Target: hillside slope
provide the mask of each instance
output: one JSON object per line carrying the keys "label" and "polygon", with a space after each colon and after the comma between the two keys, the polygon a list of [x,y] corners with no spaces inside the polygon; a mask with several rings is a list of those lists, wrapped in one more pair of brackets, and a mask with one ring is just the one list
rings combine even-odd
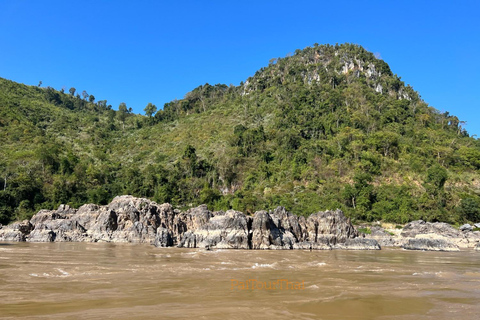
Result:
{"label": "hillside slope", "polygon": [[184,99],[168,103],[151,118],[112,110],[105,103],[92,102],[47,88],[30,87],[0,79],[0,132],[2,152],[0,159],[0,221],[4,222],[30,215],[40,208],[52,208],[63,202],[76,206],[87,202],[106,203],[117,194],[132,194],[184,207],[207,203],[211,209],[234,209],[246,212],[283,206],[294,213],[304,215],[321,210],[341,208],[350,217],[363,220],[382,220],[403,223],[417,218],[453,222],[480,219],[480,141],[468,136],[457,117],[432,109],[410,86],[406,86],[387,64],[359,46],[345,44],[307,47],[286,58],[272,59],[269,64],[239,86],[203,85],[186,94]]}

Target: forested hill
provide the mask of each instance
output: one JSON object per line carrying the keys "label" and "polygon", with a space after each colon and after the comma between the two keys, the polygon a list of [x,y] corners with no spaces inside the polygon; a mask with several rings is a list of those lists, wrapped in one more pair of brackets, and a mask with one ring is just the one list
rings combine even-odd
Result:
{"label": "forested hill", "polygon": [[353,219],[370,221],[379,220],[401,223],[416,219],[457,223],[480,220],[480,140],[469,137],[458,117],[437,111],[421,99],[419,94],[393,74],[388,64],[356,45],[314,45],[285,58],[272,59],[267,66],[238,86],[204,84],[186,94],[184,99],[169,102],[159,111],[152,103],[145,107],[146,116],[133,114],[124,103],[115,112],[106,100],[96,101],[94,96],[71,88],[67,93],[47,87],[23,85],[0,78],[0,223],[26,218],[40,209],[54,208],[63,202],[77,207],[85,203],[107,204],[115,195],[129,194],[185,207],[206,203],[213,210],[234,209],[248,213],[281,205],[296,214],[305,215],[321,210],[340,208]]}

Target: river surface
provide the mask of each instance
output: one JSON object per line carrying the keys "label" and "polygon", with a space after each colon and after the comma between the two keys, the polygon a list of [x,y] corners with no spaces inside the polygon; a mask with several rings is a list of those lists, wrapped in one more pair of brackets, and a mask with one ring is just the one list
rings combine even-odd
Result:
{"label": "river surface", "polygon": [[90,243],[0,243],[0,319],[437,319],[480,319],[480,253],[470,250],[459,252],[422,252],[388,248],[380,251],[261,251],[158,248],[149,245]]}

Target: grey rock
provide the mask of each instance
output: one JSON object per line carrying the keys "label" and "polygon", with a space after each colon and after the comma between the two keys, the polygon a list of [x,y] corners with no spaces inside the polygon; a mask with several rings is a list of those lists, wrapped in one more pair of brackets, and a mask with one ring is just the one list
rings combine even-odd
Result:
{"label": "grey rock", "polygon": [[293,249],[308,250],[331,250],[333,249],[328,240],[324,239],[320,239],[319,241],[315,242],[305,241],[296,243],[293,245]]}
{"label": "grey rock", "polygon": [[349,220],[340,210],[315,213],[307,218],[295,216],[281,207],[269,212],[260,210],[252,217],[233,210],[212,212],[204,205],[181,212],[175,209],[169,204],[160,205],[147,199],[130,196],[118,196],[105,206],[88,204],[76,209],[61,204],[56,210],[41,210],[28,221],[0,227],[0,241],[60,242],[65,241],[146,243],[161,247],[177,246],[191,248],[252,249],[284,249],[329,250],[333,248],[359,248],[366,245],[368,241],[348,242],[359,235]]}
{"label": "grey rock", "polygon": [[159,227],[157,230],[155,239],[154,244],[157,247],[169,247],[173,246],[173,239],[171,230],[167,230],[169,229],[163,227]]}
{"label": "grey rock", "polygon": [[458,245],[443,239],[434,239],[418,238],[410,239],[404,244],[403,248],[409,250],[414,250],[435,251],[460,251]]}
{"label": "grey rock", "polygon": [[473,230],[473,226],[472,226],[469,224],[465,224],[461,226],[460,225],[459,230],[460,230],[464,232],[468,232]]}
{"label": "grey rock", "polygon": [[374,239],[365,238],[357,237],[359,238],[348,239],[343,243],[338,245],[339,248],[349,250],[381,250],[381,248],[378,242]]}
{"label": "grey rock", "polygon": [[254,214],[252,225],[252,249],[281,249],[283,246],[282,236],[280,231],[277,226],[272,219],[271,215],[266,211],[259,211]]}
{"label": "grey rock", "polygon": [[475,223],[474,226],[476,228],[480,228],[480,223]]}
{"label": "grey rock", "polygon": [[419,220],[408,223],[404,228],[401,234],[403,237],[414,238],[418,235],[427,234],[434,234],[450,238],[464,238],[463,234],[458,230],[446,223],[442,223],[438,222],[434,223],[426,222],[422,220]]}
{"label": "grey rock", "polygon": [[0,230],[0,241],[13,241],[17,242],[26,240],[26,238],[32,229],[32,226],[28,220],[24,220],[24,221],[11,224],[6,226],[2,226]]}
{"label": "grey rock", "polygon": [[341,210],[334,211],[319,212],[311,215],[307,218],[308,240],[317,242],[321,239],[326,239],[330,244],[334,245],[338,243],[343,243],[348,239],[358,237],[358,232],[351,223],[349,219],[345,217]]}
{"label": "grey rock", "polygon": [[240,212],[229,209],[226,213],[222,212],[218,212],[214,214],[210,212],[204,206],[198,210],[190,212],[194,215],[197,215],[198,220],[204,223],[198,225],[191,231],[184,233],[178,246],[183,247],[196,248],[194,247],[207,248],[238,249],[250,249],[250,235],[249,228],[252,218],[247,216]]}
{"label": "grey rock", "polygon": [[475,248],[474,246],[475,251],[479,251],[480,253],[480,242],[478,242],[475,246]]}

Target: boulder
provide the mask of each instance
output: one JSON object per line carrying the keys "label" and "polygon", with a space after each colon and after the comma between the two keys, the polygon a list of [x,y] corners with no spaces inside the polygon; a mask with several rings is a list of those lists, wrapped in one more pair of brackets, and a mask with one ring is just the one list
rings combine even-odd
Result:
{"label": "boulder", "polygon": [[458,230],[446,223],[435,222],[435,223],[426,222],[422,220],[418,220],[409,223],[404,227],[401,234],[403,237],[414,238],[420,234],[435,234],[439,236],[450,238],[462,238],[463,234]]}
{"label": "boulder", "polygon": [[305,240],[312,242],[322,243],[326,241],[331,245],[335,245],[338,243],[343,243],[348,239],[358,237],[358,232],[351,223],[350,220],[345,217],[342,211],[337,209],[336,211],[330,211],[320,212],[310,215],[306,220],[307,235]]}
{"label": "boulder", "polygon": [[24,221],[11,224],[6,226],[2,226],[0,229],[0,241],[13,241],[17,242],[21,241],[25,241],[28,235],[33,228],[31,224],[28,220],[24,220]]}
{"label": "boulder", "polygon": [[460,225],[459,230],[464,232],[468,232],[473,230],[473,226],[472,226],[469,224],[465,224],[461,226]]}
{"label": "boulder", "polygon": [[407,250],[414,250],[435,251],[460,251],[458,245],[443,239],[435,239],[417,238],[413,238],[415,239],[410,239],[404,244],[403,248]]}
{"label": "boulder", "polygon": [[381,248],[378,242],[374,239],[370,239],[361,237],[356,237],[358,238],[348,239],[343,243],[337,245],[337,247],[341,249],[352,250],[381,250]]}
{"label": "boulder", "polygon": [[293,245],[293,249],[308,250],[332,250],[333,248],[328,241],[329,240],[324,239],[320,239],[316,242],[305,241],[296,243]]}
{"label": "boulder", "polygon": [[396,235],[392,235],[391,233],[387,231],[383,228],[379,226],[372,226],[371,228],[370,226],[371,233],[369,234],[363,234],[363,237],[367,239],[372,239],[376,240],[379,246],[382,247],[386,246],[397,247],[401,247],[403,244],[403,239]]}
{"label": "boulder", "polygon": [[173,238],[171,230],[168,229],[164,227],[158,227],[157,230],[155,239],[154,244],[157,247],[169,247],[173,246]]}
{"label": "boulder", "polygon": [[[283,232],[282,234],[274,222],[270,214],[266,211],[259,211],[254,214],[252,225],[252,249],[283,249],[285,244],[282,240],[283,236]],[[288,240],[287,239],[287,247],[291,241]],[[278,219],[276,222],[278,223]]]}
{"label": "boulder", "polygon": [[193,231],[188,231],[183,234],[178,245],[179,247],[200,248],[242,249],[251,249],[250,239],[251,235],[249,230],[251,225],[252,218],[247,216],[240,212],[232,210],[225,212],[221,212],[212,213],[207,210],[205,205],[197,210],[192,210],[191,214],[198,216],[190,221],[194,221],[197,217],[197,223],[200,221],[204,224],[197,224]]}

